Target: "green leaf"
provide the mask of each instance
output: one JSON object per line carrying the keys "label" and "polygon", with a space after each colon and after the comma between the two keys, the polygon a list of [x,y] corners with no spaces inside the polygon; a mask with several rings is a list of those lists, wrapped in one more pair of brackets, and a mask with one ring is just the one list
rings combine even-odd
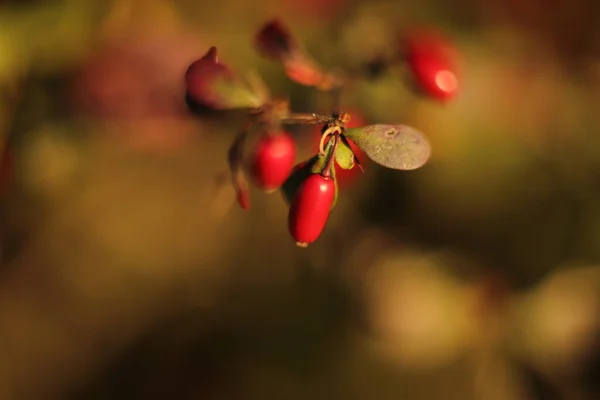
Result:
{"label": "green leaf", "polygon": [[336,163],[343,169],[348,170],[352,169],[355,165],[355,158],[352,149],[340,138],[336,152],[335,156],[336,158]]}
{"label": "green leaf", "polygon": [[246,108],[256,108],[263,105],[263,100],[256,94],[242,81],[238,79],[232,79],[222,78],[215,81],[213,88],[219,99],[219,103],[223,109]]}
{"label": "green leaf", "polygon": [[354,142],[364,153],[376,163],[388,168],[400,170],[411,170],[416,169],[424,165],[429,158],[431,150],[430,145],[425,136],[419,131],[407,125],[393,125],[379,124],[377,125],[371,125],[359,128],[353,128],[345,130],[344,135]]}

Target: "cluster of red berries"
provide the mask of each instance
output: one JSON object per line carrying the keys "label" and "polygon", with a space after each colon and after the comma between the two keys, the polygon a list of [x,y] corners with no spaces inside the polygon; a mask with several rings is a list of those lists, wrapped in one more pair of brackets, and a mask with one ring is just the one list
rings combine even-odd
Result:
{"label": "cluster of red berries", "polygon": [[[408,125],[365,125],[359,113],[351,122],[350,113],[335,110],[329,115],[291,113],[286,100],[271,98],[263,82],[256,78],[250,81],[241,78],[218,60],[216,47],[212,47],[204,56],[190,65],[185,75],[188,100],[196,106],[211,110],[248,109],[248,121],[231,146],[228,154],[233,183],[240,207],[250,209],[249,180],[265,192],[281,191],[290,204],[288,221],[290,233],[298,245],[303,247],[317,240],[324,228],[337,199],[339,181],[360,166],[358,155],[386,167],[401,170],[412,170],[424,165],[430,154],[430,146],[423,134]],[[440,101],[452,99],[458,87],[455,62],[448,42],[437,33],[410,33],[400,41],[398,57],[384,62],[387,67],[401,60],[411,74],[412,83],[420,92]],[[351,76],[326,71],[304,50],[280,21],[275,20],[264,25],[255,36],[255,46],[262,55],[280,63],[290,79],[297,83],[333,93],[335,105],[339,103],[339,93]],[[296,166],[296,145],[290,133],[284,129],[283,124],[320,124],[318,154]],[[253,127],[258,127],[258,138],[249,157],[244,153]]]}

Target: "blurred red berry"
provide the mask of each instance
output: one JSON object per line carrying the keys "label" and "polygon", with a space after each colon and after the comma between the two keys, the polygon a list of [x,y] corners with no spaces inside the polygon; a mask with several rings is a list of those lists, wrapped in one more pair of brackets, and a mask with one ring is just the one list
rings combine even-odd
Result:
{"label": "blurred red berry", "polygon": [[255,38],[255,44],[258,51],[264,56],[276,60],[282,60],[291,55],[294,50],[296,45],[287,27],[279,20],[273,20],[265,25],[257,34]]}
{"label": "blurred red berry", "polygon": [[288,221],[289,229],[290,233],[295,240],[298,246],[304,247],[318,239],[327,222],[332,205],[335,198],[335,182],[329,177],[324,177],[319,174],[311,174],[302,184],[294,196],[289,212]]}
{"label": "blurred red berry", "polygon": [[452,43],[438,32],[425,29],[416,29],[409,32],[403,39],[401,45],[401,50],[418,90],[427,95],[439,101],[445,102],[454,98],[459,87],[457,72],[455,49]]}
{"label": "blurred red berry", "polygon": [[185,74],[187,94],[197,103],[213,109],[218,109],[223,108],[223,99],[219,92],[215,89],[215,82],[219,80],[234,80],[234,73],[226,66],[218,62],[217,53],[217,49],[213,45],[204,56],[191,64]]}
{"label": "blurred red berry", "polygon": [[75,112],[102,119],[130,119],[173,117],[179,118],[187,114],[180,77],[195,57],[200,41],[194,36],[182,32],[163,35],[142,33],[109,41],[91,53],[89,57],[77,68],[68,88],[69,99]]}
{"label": "blurred red berry", "polygon": [[[347,187],[356,181],[364,173],[358,165],[355,165],[352,169],[348,170],[340,168],[336,168],[336,180],[340,188]],[[355,128],[367,125],[367,122],[361,113],[355,110],[349,110],[348,112],[351,116],[350,120],[346,125],[347,128]],[[358,146],[348,139],[349,145],[355,156],[363,167],[368,164],[370,159],[368,157]],[[315,128],[315,145],[318,146],[321,139],[321,128]]]}
{"label": "blurred red berry", "polygon": [[286,180],[289,176],[294,166],[296,154],[296,147],[293,139],[289,133],[283,131],[275,134],[267,135],[261,139],[251,160],[250,170],[250,174],[255,184],[265,190],[270,191],[279,188]]}

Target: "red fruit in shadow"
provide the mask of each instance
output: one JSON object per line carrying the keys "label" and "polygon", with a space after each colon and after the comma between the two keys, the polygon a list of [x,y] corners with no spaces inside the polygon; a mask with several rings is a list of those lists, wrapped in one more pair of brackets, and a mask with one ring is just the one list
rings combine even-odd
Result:
{"label": "red fruit in shadow", "polygon": [[[337,167],[336,170],[336,180],[340,188],[348,187],[354,183],[358,179],[362,176],[363,172],[357,163],[352,169],[348,170]],[[367,125],[367,122],[360,112],[353,110],[347,111],[351,116],[350,120],[346,125],[347,128],[354,128]],[[355,156],[359,161],[362,167],[366,166],[369,162],[369,158],[358,146],[348,139],[348,142]],[[321,139],[321,128],[315,128],[315,141],[317,149]]]}
{"label": "red fruit in shadow", "polygon": [[291,55],[291,53],[295,50],[296,44],[291,35],[287,27],[279,20],[274,20],[263,26],[263,27],[257,34],[255,38],[255,45],[258,51],[264,56],[274,60],[282,60]]}
{"label": "red fruit in shadow", "polygon": [[195,102],[204,106],[214,109],[222,108],[222,99],[219,93],[215,91],[214,84],[218,79],[228,80],[232,80],[234,76],[232,71],[224,65],[219,63],[217,57],[217,49],[213,45],[204,56],[191,64],[188,68],[185,74],[185,78],[187,93]]}
{"label": "red fruit in shadow", "polygon": [[456,52],[452,43],[440,33],[425,29],[414,29],[406,34],[401,41],[400,48],[416,89],[428,96],[441,102],[445,102],[453,99],[458,91],[459,85],[457,71]]}
{"label": "red fruit in shadow", "polygon": [[296,148],[294,140],[288,132],[283,131],[264,136],[258,143],[250,164],[250,175],[255,184],[259,187],[267,191],[271,191],[280,187],[286,180],[290,174],[294,166],[296,154]]}
{"label": "red fruit in shadow", "polygon": [[290,233],[295,240],[298,246],[304,247],[318,239],[327,222],[332,205],[335,198],[335,182],[329,177],[324,177],[319,174],[311,174],[302,184],[294,196],[289,212],[288,223]]}

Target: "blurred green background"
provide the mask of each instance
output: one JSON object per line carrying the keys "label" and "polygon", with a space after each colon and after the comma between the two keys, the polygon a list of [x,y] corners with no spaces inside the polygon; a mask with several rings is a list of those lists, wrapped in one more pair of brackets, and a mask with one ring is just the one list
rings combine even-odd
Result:
{"label": "blurred green background", "polygon": [[[0,297],[0,400],[95,399],[580,399],[600,399],[600,111],[600,2],[593,0],[385,1],[347,0],[217,1],[117,0],[9,1],[0,1],[0,132],[3,150]],[[226,152],[244,116],[194,118],[184,103],[183,72],[213,44],[219,48],[219,58],[240,73],[258,72],[277,96],[289,96],[294,112],[327,112],[328,96],[289,82],[280,66],[259,57],[252,46],[253,34],[272,17],[281,17],[318,61],[331,68],[349,66],[394,47],[396,35],[411,25],[432,26],[453,39],[461,55],[461,92],[455,101],[444,106],[413,94],[394,71],[376,82],[362,82],[343,98],[343,107],[359,111],[369,123],[407,123],[424,132],[432,143],[432,159],[421,169],[409,172],[392,171],[370,164],[356,183],[344,189],[322,237],[306,249],[297,248],[287,232],[287,207],[280,194],[253,193],[251,212],[237,208],[227,173]],[[317,151],[313,130],[295,127],[301,161]]]}

